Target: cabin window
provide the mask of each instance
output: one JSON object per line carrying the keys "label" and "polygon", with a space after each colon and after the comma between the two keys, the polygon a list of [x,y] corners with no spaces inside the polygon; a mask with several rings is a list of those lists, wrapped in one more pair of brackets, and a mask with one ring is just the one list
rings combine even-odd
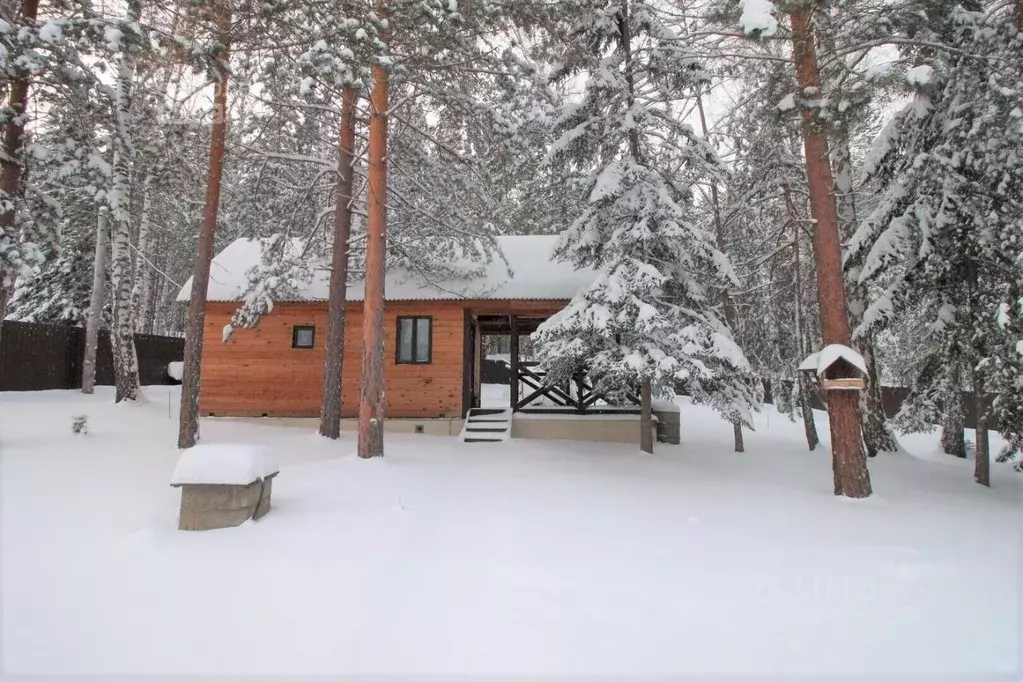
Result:
{"label": "cabin window", "polygon": [[293,326],[293,334],[292,347],[299,349],[310,349],[314,347],[315,341],[315,326],[307,325]]}
{"label": "cabin window", "polygon": [[396,364],[430,364],[432,360],[432,317],[397,317]]}

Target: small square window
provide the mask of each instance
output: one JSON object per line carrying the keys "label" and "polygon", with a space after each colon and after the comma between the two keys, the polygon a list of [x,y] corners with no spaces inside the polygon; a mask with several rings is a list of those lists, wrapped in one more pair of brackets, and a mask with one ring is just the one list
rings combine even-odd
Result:
{"label": "small square window", "polygon": [[432,360],[432,317],[397,317],[396,364],[430,364]]}
{"label": "small square window", "polygon": [[315,341],[315,326],[295,326],[293,329],[293,338],[292,347],[300,349],[310,349],[314,347]]}

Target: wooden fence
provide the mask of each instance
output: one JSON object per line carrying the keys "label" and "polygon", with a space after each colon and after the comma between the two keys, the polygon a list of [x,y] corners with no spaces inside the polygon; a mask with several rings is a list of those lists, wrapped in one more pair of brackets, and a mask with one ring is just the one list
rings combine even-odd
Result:
{"label": "wooden fence", "polygon": [[[80,388],[85,339],[85,330],[79,327],[4,321],[0,338],[0,391],[19,391]],[[175,383],[167,374],[167,366],[170,362],[183,360],[184,338],[139,334],[135,336],[141,383],[145,385]],[[114,385],[112,356],[109,332],[100,331],[97,358],[97,385]]]}

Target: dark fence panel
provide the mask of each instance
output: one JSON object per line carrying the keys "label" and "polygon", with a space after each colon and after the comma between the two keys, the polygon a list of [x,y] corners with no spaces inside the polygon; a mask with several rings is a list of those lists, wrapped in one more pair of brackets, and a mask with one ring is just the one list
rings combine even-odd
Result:
{"label": "dark fence panel", "polygon": [[[890,418],[896,415],[911,393],[911,389],[906,387],[895,387],[881,386],[881,392],[882,402],[886,415]],[[965,415],[965,424],[967,428],[975,428],[977,410],[975,395],[970,392],[961,392],[961,401]],[[810,395],[811,406],[815,409],[822,410],[826,409],[818,393],[814,392]],[[764,380],[764,403],[773,403],[770,380]],[[792,391],[792,382],[785,381],[785,390]],[[990,428],[997,430],[998,424],[989,424]]]}
{"label": "dark fence panel", "polygon": [[0,390],[24,391],[68,388],[68,368],[74,349],[75,328],[59,326],[4,321],[0,338]]}
{"label": "dark fence panel", "polygon": [[[0,341],[0,390],[14,391],[80,388],[83,356],[85,329],[76,327],[4,321]],[[185,339],[181,338],[139,334],[135,336],[141,384],[146,385],[176,383],[167,376],[166,369],[170,362],[183,360]],[[101,330],[97,349],[97,385],[113,385],[114,381],[112,354],[109,333]]]}

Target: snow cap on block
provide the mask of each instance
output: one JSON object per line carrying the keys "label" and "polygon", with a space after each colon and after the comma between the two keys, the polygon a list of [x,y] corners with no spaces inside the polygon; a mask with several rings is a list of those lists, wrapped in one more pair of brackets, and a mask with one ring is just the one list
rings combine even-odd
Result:
{"label": "snow cap on block", "polygon": [[180,457],[171,478],[171,486],[198,484],[247,485],[277,473],[279,468],[271,451],[264,446],[243,444],[200,444],[185,450]]}
{"label": "snow cap on block", "polygon": [[827,369],[840,359],[844,360],[860,370],[863,374],[867,374],[866,364],[861,354],[849,347],[841,344],[831,344],[807,357],[799,366],[799,371],[814,371],[818,376],[822,376]]}

